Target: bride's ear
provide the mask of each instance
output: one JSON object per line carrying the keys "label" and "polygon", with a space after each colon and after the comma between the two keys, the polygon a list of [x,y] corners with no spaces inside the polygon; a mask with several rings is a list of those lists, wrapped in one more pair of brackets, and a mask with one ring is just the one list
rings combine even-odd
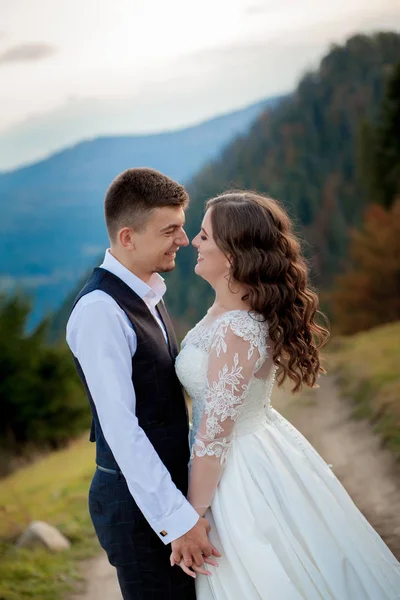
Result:
{"label": "bride's ear", "polygon": [[233,259],[232,255],[227,255],[226,258],[226,268],[230,271],[233,266]]}

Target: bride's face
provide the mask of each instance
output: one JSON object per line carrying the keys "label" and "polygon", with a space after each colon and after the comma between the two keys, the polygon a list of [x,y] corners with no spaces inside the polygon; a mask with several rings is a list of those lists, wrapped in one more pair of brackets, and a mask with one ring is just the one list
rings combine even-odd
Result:
{"label": "bride's face", "polygon": [[221,278],[225,277],[229,272],[230,265],[228,259],[214,241],[211,220],[211,208],[205,214],[199,234],[193,239],[192,244],[198,251],[198,259],[195,268],[195,273],[203,278],[213,286],[215,286]]}

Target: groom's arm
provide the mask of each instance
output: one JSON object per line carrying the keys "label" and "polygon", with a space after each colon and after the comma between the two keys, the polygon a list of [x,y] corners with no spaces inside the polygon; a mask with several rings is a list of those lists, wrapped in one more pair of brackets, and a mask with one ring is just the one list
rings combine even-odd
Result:
{"label": "groom's arm", "polygon": [[95,405],[104,436],[125,478],[131,494],[150,525],[162,541],[167,544],[187,533],[199,521],[199,516],[173,482],[169,473],[143,430],[139,425],[136,415],[136,398],[132,380],[132,358],[136,349],[136,335],[126,322],[118,307],[107,301],[97,300],[80,307],[78,302],[71,317],[67,333],[67,341],[73,353],[79,362]]}

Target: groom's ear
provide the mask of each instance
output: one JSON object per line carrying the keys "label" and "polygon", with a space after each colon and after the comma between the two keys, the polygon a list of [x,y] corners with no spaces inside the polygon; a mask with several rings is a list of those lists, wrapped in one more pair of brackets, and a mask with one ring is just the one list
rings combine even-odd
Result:
{"label": "groom's ear", "polygon": [[125,249],[130,250],[135,249],[135,232],[130,228],[126,227],[122,229],[121,229],[118,235],[119,241],[120,243]]}

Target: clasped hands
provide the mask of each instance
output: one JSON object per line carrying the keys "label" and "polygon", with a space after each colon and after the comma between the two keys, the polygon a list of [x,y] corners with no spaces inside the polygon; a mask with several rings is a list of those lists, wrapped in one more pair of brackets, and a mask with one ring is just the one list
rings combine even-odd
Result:
{"label": "clasped hands", "polygon": [[195,526],[184,535],[173,541],[171,545],[172,549],[170,558],[171,566],[178,565],[188,575],[196,579],[196,573],[210,576],[211,572],[204,568],[204,564],[208,564],[214,566],[219,566],[214,557],[221,557],[220,553],[211,543],[208,538],[208,534],[211,528],[207,519],[200,517]]}

